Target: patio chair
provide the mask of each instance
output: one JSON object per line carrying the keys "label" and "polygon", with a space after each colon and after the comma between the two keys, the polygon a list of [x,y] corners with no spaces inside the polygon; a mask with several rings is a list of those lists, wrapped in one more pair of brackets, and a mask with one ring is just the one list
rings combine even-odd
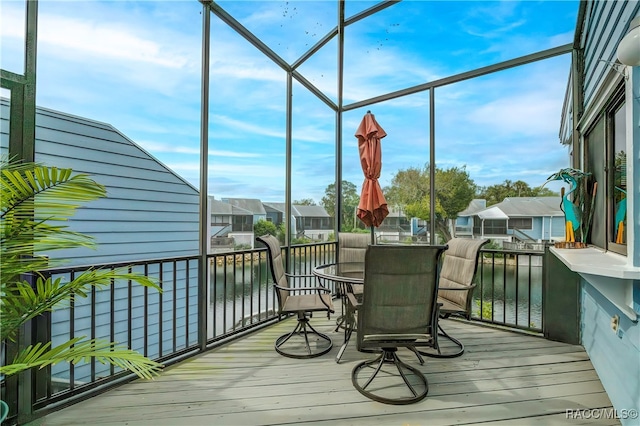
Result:
{"label": "patio chair", "polygon": [[[469,320],[471,316],[473,292],[476,285],[473,281],[477,269],[480,249],[490,241],[486,239],[454,238],[447,242],[448,249],[444,257],[440,276],[438,296],[438,302],[442,304],[440,308],[440,318],[447,318],[453,316],[458,316]],[[432,357],[449,358],[460,356],[464,353],[464,345],[457,339],[449,335],[443,328],[441,321],[438,325],[438,338],[445,338],[454,344],[452,351],[444,351],[439,342],[435,351],[417,351],[421,354]]]}
{"label": "patio chair", "polygon": [[[338,243],[337,262],[343,271],[348,273],[350,268],[354,271],[362,271],[364,268],[365,256],[367,248],[371,242],[371,238],[369,234],[355,233],[338,233]],[[352,285],[349,290],[355,294],[362,294],[362,285]]]}
{"label": "patio chair", "polygon": [[[349,233],[342,232],[338,234],[338,240],[337,263],[343,273],[356,272],[364,270],[365,253],[371,240],[369,234]],[[358,295],[362,295],[362,285],[355,284],[347,288],[341,286],[337,289],[340,296],[342,291],[349,291]],[[338,319],[338,327],[336,327],[336,332],[344,323],[344,316]]]}
{"label": "patio chair", "polygon": [[[338,233],[338,242],[337,263],[343,273],[356,272],[364,270],[365,255],[371,240],[370,234],[356,233]],[[339,363],[345,351],[353,330],[355,330],[356,308],[346,300],[346,293],[353,293],[359,300],[363,291],[363,285],[343,283],[338,286],[338,295],[343,298],[342,315],[337,320],[336,332],[342,327],[345,333],[344,342],[336,356],[336,362]]]}
{"label": "patio chair", "polygon": [[331,291],[319,284],[313,287],[295,287],[296,282],[300,282],[307,278],[312,277],[317,280],[313,275],[296,275],[285,273],[281,248],[277,238],[270,234],[255,238],[267,247],[270,268],[275,292],[277,296],[279,318],[292,314],[297,315],[298,320],[294,330],[281,336],[276,340],[275,347],[276,351],[282,355],[293,358],[310,358],[320,356],[330,351],[333,345],[330,337],[318,331],[311,326],[309,319],[313,312],[326,312],[328,319],[334,311],[332,302]]}
{"label": "patio chair", "polygon": [[[358,305],[357,344],[358,350],[371,349],[379,351],[379,357],[358,363],[352,370],[352,382],[355,388],[366,397],[379,402],[398,405],[417,402],[425,398],[428,392],[428,381],[422,372],[401,360],[397,354],[399,348],[435,347],[436,341],[438,314],[437,294],[439,259],[446,246],[371,245],[367,250],[365,262],[364,287],[362,302]],[[350,301],[357,303],[354,296],[349,293]],[[373,370],[371,375],[364,373]]]}

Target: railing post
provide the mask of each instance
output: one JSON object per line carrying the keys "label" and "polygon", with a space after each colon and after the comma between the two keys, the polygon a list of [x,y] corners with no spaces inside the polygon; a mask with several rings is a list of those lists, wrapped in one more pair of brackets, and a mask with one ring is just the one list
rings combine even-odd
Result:
{"label": "railing post", "polygon": [[206,349],[207,339],[208,289],[208,251],[210,244],[207,237],[210,226],[210,217],[208,217],[208,154],[209,78],[210,48],[210,0],[201,0],[203,7],[202,35],[201,106],[200,152],[200,182],[199,239],[198,288],[198,343],[201,351]]}

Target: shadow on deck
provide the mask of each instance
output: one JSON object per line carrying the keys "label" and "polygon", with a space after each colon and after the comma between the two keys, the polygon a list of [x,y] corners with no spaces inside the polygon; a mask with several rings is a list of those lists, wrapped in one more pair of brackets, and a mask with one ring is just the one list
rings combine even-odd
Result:
{"label": "shadow on deck", "polygon": [[429,380],[430,390],[426,400],[407,406],[391,406],[368,400],[353,389],[350,374],[355,363],[372,355],[357,352],[353,340],[338,365],[334,359],[342,341],[342,333],[334,331],[335,319],[313,318],[313,325],[333,338],[334,346],[330,353],[318,358],[303,360],[290,359],[278,355],[272,347],[277,336],[293,328],[292,318],[166,369],[162,376],[152,381],[134,381],[86,401],[50,414],[32,424],[61,425],[276,425],[284,424],[343,425],[454,425],[487,423],[505,425],[554,424],[621,424],[615,419],[569,419],[566,411],[612,408],[611,404],[583,347],[549,341],[539,337],[449,320],[443,323],[445,328],[465,343],[466,351],[462,357],[451,359],[425,359],[425,365],[420,367],[414,354],[402,352],[403,358],[423,371]]}

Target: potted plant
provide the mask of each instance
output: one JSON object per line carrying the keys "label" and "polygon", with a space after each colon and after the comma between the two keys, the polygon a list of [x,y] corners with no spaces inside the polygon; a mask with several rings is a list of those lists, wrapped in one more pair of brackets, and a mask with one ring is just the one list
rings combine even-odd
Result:
{"label": "potted plant", "polygon": [[[73,174],[72,169],[60,169],[33,163],[16,163],[3,158],[0,162],[0,266],[0,338],[3,343],[16,341],[21,326],[40,315],[53,310],[75,297],[86,297],[92,287],[103,288],[110,286],[116,280],[128,280],[161,291],[157,285],[147,277],[128,272],[127,268],[116,270],[90,269],[68,281],[44,277],[39,271],[56,266],[61,262],[52,261],[41,253],[55,250],[82,247],[95,247],[92,237],[69,230],[64,221],[74,213],[81,203],[107,196],[105,188],[84,174]],[[0,374],[6,377],[33,368],[41,368],[61,362],[75,363],[93,358],[104,364],[111,364],[132,372],[142,378],[150,379],[160,371],[162,365],[132,350],[102,339],[89,339],[80,335],[52,348],[51,342],[42,342],[19,348],[15,357],[0,365]]]}

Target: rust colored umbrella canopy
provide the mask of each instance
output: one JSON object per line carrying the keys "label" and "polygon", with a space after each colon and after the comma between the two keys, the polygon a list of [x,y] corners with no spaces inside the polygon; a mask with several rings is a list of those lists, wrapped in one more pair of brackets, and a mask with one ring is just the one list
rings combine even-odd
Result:
{"label": "rust colored umbrella canopy", "polygon": [[361,164],[365,178],[362,187],[360,200],[357,211],[358,218],[367,226],[372,226],[379,227],[384,219],[389,214],[386,200],[378,181],[381,171],[382,164],[381,151],[381,139],[387,135],[383,129],[377,122],[373,114],[367,112],[363,118],[355,134],[358,140],[358,145]]}

